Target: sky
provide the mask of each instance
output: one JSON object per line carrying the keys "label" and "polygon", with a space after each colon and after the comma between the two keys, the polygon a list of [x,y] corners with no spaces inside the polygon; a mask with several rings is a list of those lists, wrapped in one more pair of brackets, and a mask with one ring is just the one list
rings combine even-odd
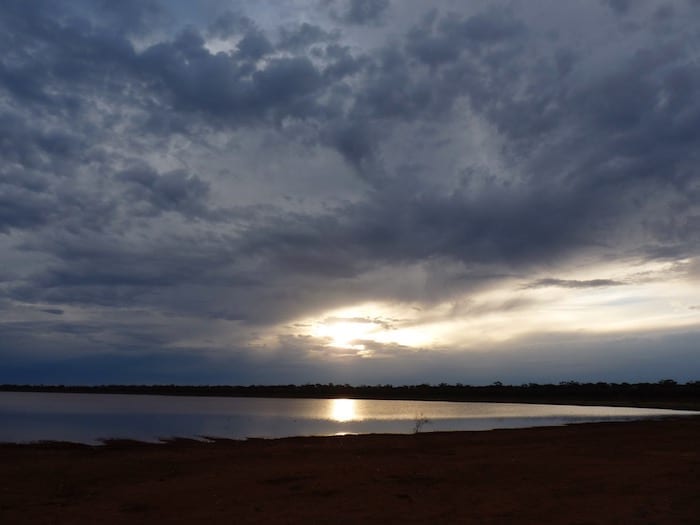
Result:
{"label": "sky", "polygon": [[598,381],[700,380],[700,0],[275,0],[5,0],[0,3],[0,323],[0,383],[91,384],[119,383],[254,384],[321,383],[379,384]]}

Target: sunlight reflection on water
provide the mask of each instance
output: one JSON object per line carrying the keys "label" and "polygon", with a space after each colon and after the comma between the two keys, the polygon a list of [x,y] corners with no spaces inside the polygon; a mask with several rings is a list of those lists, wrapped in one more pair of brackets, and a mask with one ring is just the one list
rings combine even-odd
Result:
{"label": "sunlight reflection on water", "polygon": [[329,419],[339,422],[358,421],[361,419],[356,412],[356,401],[351,399],[334,399],[330,401],[331,407]]}

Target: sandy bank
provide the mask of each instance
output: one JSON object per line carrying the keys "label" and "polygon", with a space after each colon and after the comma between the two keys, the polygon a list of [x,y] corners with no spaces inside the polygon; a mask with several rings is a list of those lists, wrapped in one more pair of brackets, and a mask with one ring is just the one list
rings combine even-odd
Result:
{"label": "sandy bank", "polygon": [[101,448],[63,444],[27,445],[0,445],[0,461],[3,476],[0,486],[0,523],[411,523],[700,523],[700,416],[654,421],[588,424],[559,427],[464,433],[427,433],[405,436],[382,435],[214,442],[209,444],[181,440],[162,446],[117,441]]}

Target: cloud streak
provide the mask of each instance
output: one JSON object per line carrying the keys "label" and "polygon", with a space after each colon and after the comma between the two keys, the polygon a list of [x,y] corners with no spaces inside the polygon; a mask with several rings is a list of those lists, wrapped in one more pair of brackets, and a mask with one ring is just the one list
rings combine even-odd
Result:
{"label": "cloud streak", "polygon": [[626,283],[610,279],[573,280],[569,280],[550,278],[543,279],[540,279],[527,285],[526,288],[560,287],[563,288],[579,289],[605,287],[624,285]]}

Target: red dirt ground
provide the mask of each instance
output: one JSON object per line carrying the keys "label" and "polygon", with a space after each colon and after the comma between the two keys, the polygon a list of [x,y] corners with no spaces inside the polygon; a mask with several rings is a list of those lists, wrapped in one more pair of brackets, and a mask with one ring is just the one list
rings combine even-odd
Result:
{"label": "red dirt ground", "polygon": [[236,441],[205,443],[182,440],[160,445],[116,441],[100,448],[66,444],[0,445],[0,524],[40,523],[44,524],[233,523],[336,523],[625,524],[700,524],[700,420],[699,416],[655,421],[572,425],[567,427],[406,435],[381,435]]}

